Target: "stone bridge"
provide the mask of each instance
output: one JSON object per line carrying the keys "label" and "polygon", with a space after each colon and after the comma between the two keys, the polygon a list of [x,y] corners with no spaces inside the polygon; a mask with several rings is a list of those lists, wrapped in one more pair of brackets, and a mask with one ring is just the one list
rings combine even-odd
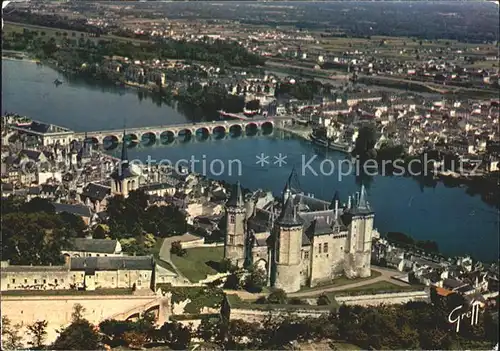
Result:
{"label": "stone bridge", "polygon": [[25,343],[29,339],[25,327],[39,320],[44,320],[48,321],[46,343],[54,342],[58,334],[57,330],[71,323],[72,314],[75,304],[80,304],[84,307],[83,317],[95,325],[104,320],[113,318],[125,320],[141,315],[146,312],[154,312],[158,323],[164,323],[169,317],[171,313],[170,302],[170,297],[151,295],[147,296],[125,295],[82,295],[12,296],[2,295],[1,300],[1,313],[6,316],[15,324],[23,325],[20,335],[26,335]]}
{"label": "stone bridge", "polygon": [[[145,141],[149,144],[153,144],[159,141],[163,143],[169,143],[179,138],[183,138],[187,140],[194,136],[205,139],[215,135],[219,138],[229,135],[251,135],[255,134],[260,130],[266,129],[271,130],[275,127],[292,121],[291,117],[274,117],[272,118],[250,119],[246,120],[220,121],[205,122],[186,124],[168,125],[147,127],[131,128],[126,128],[126,136],[129,142],[138,143]],[[96,144],[102,145],[105,141],[116,144],[122,141],[123,130],[102,130],[90,132],[74,134],[76,140],[83,140],[87,133],[87,138],[92,140]]]}

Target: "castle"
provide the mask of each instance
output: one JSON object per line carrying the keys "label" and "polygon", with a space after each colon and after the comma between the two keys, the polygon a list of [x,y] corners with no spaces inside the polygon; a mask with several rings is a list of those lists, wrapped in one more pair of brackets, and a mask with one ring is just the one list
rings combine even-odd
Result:
{"label": "castle", "polygon": [[379,235],[373,227],[374,214],[368,202],[365,188],[362,185],[360,193],[356,193],[352,202],[350,196],[347,203],[339,206],[339,197],[337,192],[331,203],[297,193],[292,193],[289,182],[285,188],[280,204],[280,211],[276,212],[273,205],[268,210],[256,208],[252,201],[245,201],[239,182],[234,188],[226,205],[226,229],[224,255],[231,263],[240,267],[249,267],[253,265],[267,272],[268,285],[289,292],[296,292],[303,286],[315,286],[326,283],[339,276],[344,276],[348,278],[367,277],[371,275],[370,265],[372,238]]}

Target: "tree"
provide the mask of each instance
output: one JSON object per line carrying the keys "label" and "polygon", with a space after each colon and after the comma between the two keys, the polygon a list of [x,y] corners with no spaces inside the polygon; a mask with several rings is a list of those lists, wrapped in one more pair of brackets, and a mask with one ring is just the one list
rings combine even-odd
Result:
{"label": "tree", "polygon": [[267,299],[267,302],[271,304],[286,304],[287,302],[287,295],[285,291],[281,289],[277,289],[272,292],[269,295]]}
{"label": "tree", "polygon": [[245,282],[245,289],[250,292],[260,292],[265,285],[266,287],[267,281],[267,273],[258,267],[254,266],[250,269],[249,275],[246,277]]}
{"label": "tree", "polygon": [[55,208],[54,206],[49,200],[37,197],[36,197],[31,200],[32,201],[27,202],[21,207],[21,211],[27,213],[44,212],[51,213],[55,213]]}
{"label": "tree", "polygon": [[206,342],[214,342],[218,344],[222,343],[224,339],[224,336],[222,332],[222,322],[221,318],[216,318],[208,316],[203,316],[197,330],[197,334],[199,338],[200,338]]}
{"label": "tree", "polygon": [[256,99],[247,102],[245,108],[249,110],[254,111],[259,110],[260,106],[260,100]]}
{"label": "tree", "polygon": [[28,342],[33,348],[39,350],[43,348],[44,346],[44,342],[47,335],[47,331],[46,330],[48,323],[48,322],[44,320],[42,321],[38,321],[32,324],[27,326],[28,330],[28,331],[31,335],[32,340]]}
{"label": "tree", "polygon": [[59,216],[66,227],[70,230],[74,232],[77,236],[82,237],[87,227],[85,223],[82,218],[82,217],[74,215],[74,214],[66,212],[61,212]]}
{"label": "tree", "polygon": [[[228,343],[226,346],[227,349],[234,349],[249,348],[254,349],[260,342],[259,324],[249,322],[239,319],[231,320],[229,324],[228,337]],[[245,343],[244,340],[248,340]]]}
{"label": "tree", "polygon": [[98,350],[100,347],[100,336],[96,331],[94,326],[84,319],[80,319],[71,323],[69,326],[61,331],[58,337],[52,346],[52,349],[57,350]]}
{"label": "tree", "polygon": [[83,319],[83,313],[85,312],[85,308],[80,304],[76,303],[78,304],[74,304],[73,309],[72,316],[71,314],[72,320],[73,322],[77,322]]}
{"label": "tree", "polygon": [[132,348],[142,348],[146,341],[146,335],[143,334],[136,331],[128,331],[123,334],[123,339],[128,346]]}
{"label": "tree", "polygon": [[2,349],[9,350],[14,350],[21,349],[23,345],[22,344],[22,336],[18,334],[22,326],[18,324],[14,325],[13,326],[9,318],[4,315],[2,316],[1,331],[1,335]]}
{"label": "tree", "polygon": [[105,239],[106,237],[106,231],[102,225],[98,225],[94,228],[92,236],[94,240],[95,239]]}
{"label": "tree", "polygon": [[170,348],[174,350],[183,350],[188,349],[191,341],[191,329],[177,322],[171,322],[169,323],[164,323],[159,330],[159,339],[167,343]]}
{"label": "tree", "polygon": [[175,241],[171,243],[171,247],[170,252],[180,257],[187,255],[187,250],[183,248],[182,249],[182,245],[180,241]]}
{"label": "tree", "polygon": [[318,297],[317,301],[317,305],[329,305],[331,302],[327,295],[322,295]]}

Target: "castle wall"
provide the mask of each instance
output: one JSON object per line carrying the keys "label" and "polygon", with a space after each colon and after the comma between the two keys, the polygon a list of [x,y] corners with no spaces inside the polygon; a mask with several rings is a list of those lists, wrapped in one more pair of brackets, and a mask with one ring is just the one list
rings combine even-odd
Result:
{"label": "castle wall", "polygon": [[125,312],[139,306],[143,306],[157,299],[157,296],[128,296],[126,295],[114,296],[10,296],[3,295],[1,298],[1,308],[2,314],[9,318],[13,325],[18,324],[23,324],[20,333],[28,339],[29,335],[24,327],[37,321],[45,320],[48,322],[46,343],[52,343],[57,337],[57,330],[68,325],[71,321],[71,316],[75,304],[80,304],[84,307],[83,317],[93,324],[97,324],[102,321],[108,318],[112,318],[117,314]]}
{"label": "castle wall", "polygon": [[343,274],[344,256],[344,250],[348,243],[346,234],[328,235],[323,235],[314,237],[312,248],[311,273],[310,282],[311,286],[315,286],[323,282],[326,282]]}
{"label": "castle wall", "polygon": [[311,246],[309,245],[307,246],[303,246],[301,252],[301,270],[300,274],[301,282],[301,286],[308,286],[310,281],[310,277],[311,255]]}
{"label": "castle wall", "polygon": [[6,272],[2,271],[1,276],[1,291],[16,290],[49,290],[70,289],[70,272],[67,270],[54,271],[48,270],[47,271],[29,272],[15,271],[17,272]]}

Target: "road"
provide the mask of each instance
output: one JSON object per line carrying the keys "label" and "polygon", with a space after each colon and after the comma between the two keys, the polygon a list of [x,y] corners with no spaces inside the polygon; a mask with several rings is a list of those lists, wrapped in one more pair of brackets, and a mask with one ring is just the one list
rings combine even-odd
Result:
{"label": "road", "polygon": [[190,282],[189,281],[177,268],[173,263],[171,259],[171,255],[170,251],[172,242],[179,241],[186,241],[187,237],[184,235],[180,236],[176,236],[170,237],[165,238],[160,249],[159,253],[159,257],[162,261],[166,262],[171,265],[174,269],[176,274],[178,275],[178,279],[182,279],[186,281],[186,282]]}

